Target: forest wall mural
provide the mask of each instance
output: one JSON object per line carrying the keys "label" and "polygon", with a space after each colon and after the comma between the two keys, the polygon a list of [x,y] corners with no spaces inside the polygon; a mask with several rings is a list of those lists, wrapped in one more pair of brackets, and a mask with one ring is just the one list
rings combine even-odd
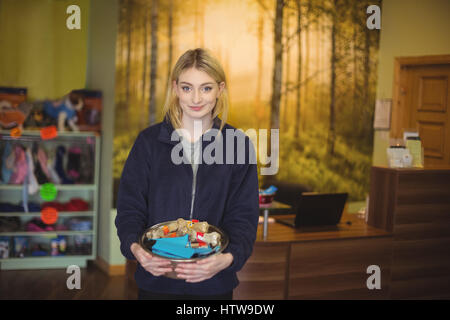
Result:
{"label": "forest wall mural", "polygon": [[[381,0],[166,0],[120,0],[119,29],[116,46],[116,107],[114,149],[114,178],[119,178],[125,161],[138,133],[150,125],[162,120],[162,110],[170,70],[180,55],[190,48],[203,47],[211,51],[221,62],[227,75],[230,98],[229,123],[240,130],[279,128],[279,168],[275,180],[301,184],[317,192],[349,192],[349,200],[363,200],[368,192],[373,143],[373,127],[379,30],[366,28],[367,7],[374,4],[381,7]],[[260,186],[269,176],[260,176]]]}

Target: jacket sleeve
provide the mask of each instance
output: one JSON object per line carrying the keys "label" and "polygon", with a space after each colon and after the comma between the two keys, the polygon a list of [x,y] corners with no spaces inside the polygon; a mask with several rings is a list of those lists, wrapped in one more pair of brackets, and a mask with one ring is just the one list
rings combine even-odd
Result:
{"label": "jacket sleeve", "polygon": [[[250,163],[251,153],[246,160],[245,164],[234,164],[233,167],[232,179],[224,216],[222,223],[222,227],[229,237],[229,244],[227,248],[224,252],[230,252],[233,256],[233,262],[227,270],[237,272],[242,268],[249,257],[251,256],[257,232],[259,212],[259,190],[256,157]],[[249,142],[254,154],[254,150],[250,140],[246,136],[246,144]]]}
{"label": "jacket sleeve", "polygon": [[147,220],[147,197],[149,186],[149,153],[148,146],[145,141],[142,131],[138,136],[130,152],[123,169],[119,186],[117,204],[117,214],[115,222],[119,239],[121,244],[120,247],[122,253],[127,259],[136,260],[130,249],[131,244],[135,242],[139,242],[139,238],[145,230]]}

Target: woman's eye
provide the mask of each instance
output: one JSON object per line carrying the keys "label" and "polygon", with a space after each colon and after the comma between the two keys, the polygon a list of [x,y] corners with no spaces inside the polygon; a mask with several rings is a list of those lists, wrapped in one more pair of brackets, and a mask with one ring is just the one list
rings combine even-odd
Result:
{"label": "woman's eye", "polygon": [[190,89],[191,88],[187,86],[183,86],[182,89],[183,91],[188,92]]}
{"label": "woman's eye", "polygon": [[212,90],[212,87],[205,87],[204,86],[203,91],[208,92]]}

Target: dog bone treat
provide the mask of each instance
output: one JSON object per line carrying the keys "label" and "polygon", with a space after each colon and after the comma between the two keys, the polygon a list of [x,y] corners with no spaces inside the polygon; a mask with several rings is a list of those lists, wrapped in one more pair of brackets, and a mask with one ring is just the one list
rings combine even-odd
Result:
{"label": "dog bone treat", "polygon": [[207,233],[197,232],[193,232],[191,233],[190,234],[190,240],[193,241],[204,242],[214,247],[218,245],[220,243],[221,237],[219,233],[215,232]]}
{"label": "dog bone treat", "polygon": [[158,239],[163,237],[164,235],[164,231],[160,228],[157,229],[148,231],[146,235],[148,239]]}
{"label": "dog bone treat", "polygon": [[164,229],[165,234],[171,233],[175,231],[177,231],[178,227],[178,226],[177,222],[171,222],[173,223],[169,223],[167,226],[163,226],[163,231]]}
{"label": "dog bone treat", "polygon": [[204,232],[202,233],[208,232],[209,226],[208,222],[198,222],[193,224],[192,229],[198,232]]}
{"label": "dog bone treat", "polygon": [[181,218],[178,218],[176,222],[178,227],[177,230],[177,234],[180,236],[182,236],[188,233],[187,221]]}

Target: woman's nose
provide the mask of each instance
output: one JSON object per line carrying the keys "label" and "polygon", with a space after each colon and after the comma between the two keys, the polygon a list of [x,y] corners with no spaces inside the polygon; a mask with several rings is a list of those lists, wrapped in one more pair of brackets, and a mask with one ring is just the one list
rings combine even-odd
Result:
{"label": "woman's nose", "polygon": [[193,103],[196,104],[200,103],[202,99],[201,93],[200,90],[193,90]]}

